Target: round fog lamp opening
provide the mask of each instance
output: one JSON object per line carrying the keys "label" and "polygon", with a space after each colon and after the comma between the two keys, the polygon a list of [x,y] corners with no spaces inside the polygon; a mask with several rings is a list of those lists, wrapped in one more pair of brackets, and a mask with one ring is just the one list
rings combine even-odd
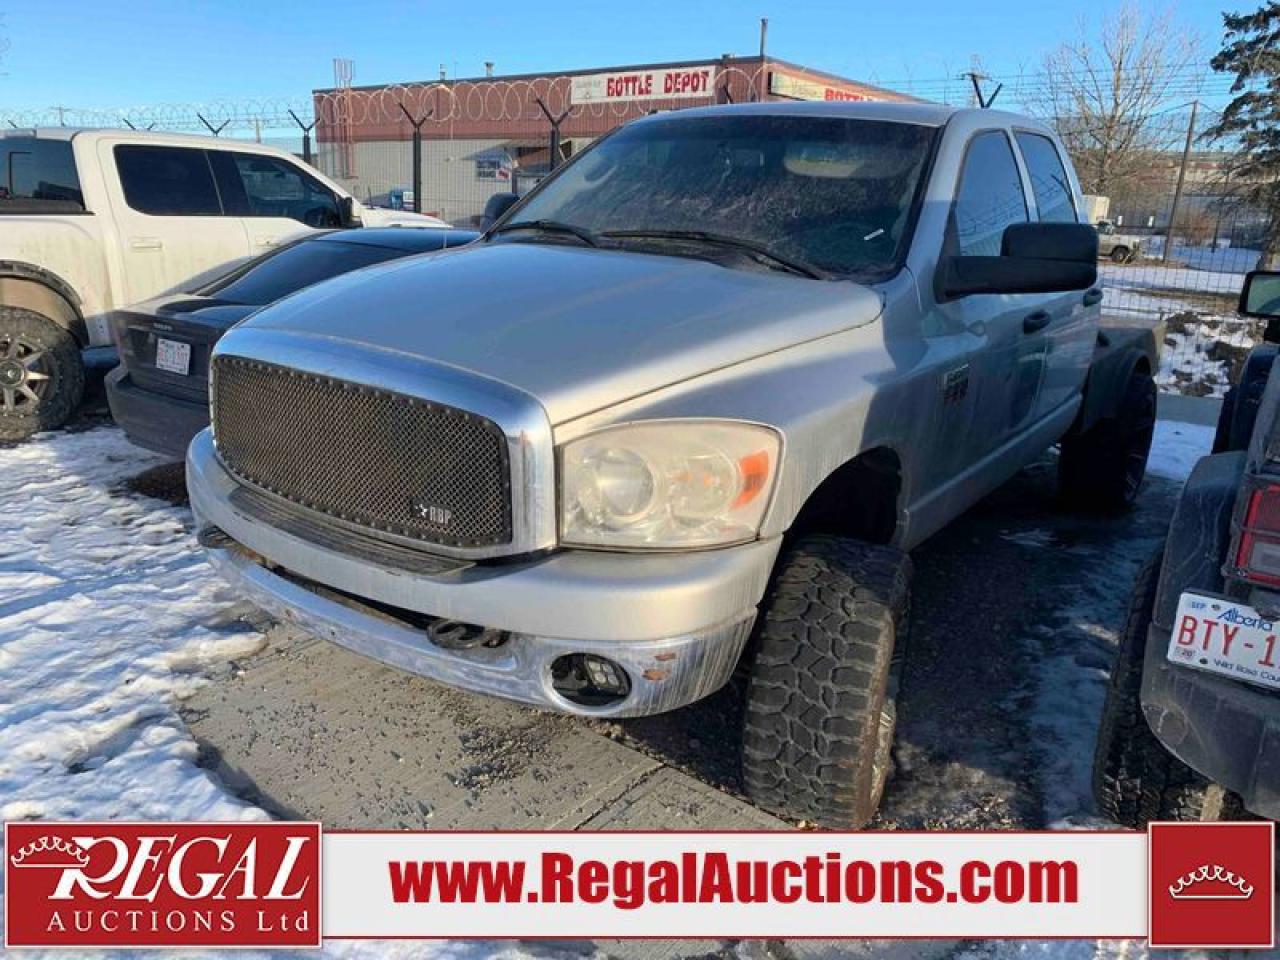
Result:
{"label": "round fog lamp opening", "polygon": [[577,705],[587,707],[603,707],[621,701],[631,692],[630,678],[622,666],[606,658],[586,653],[573,653],[559,656],[551,663],[551,676],[553,689],[566,700]]}

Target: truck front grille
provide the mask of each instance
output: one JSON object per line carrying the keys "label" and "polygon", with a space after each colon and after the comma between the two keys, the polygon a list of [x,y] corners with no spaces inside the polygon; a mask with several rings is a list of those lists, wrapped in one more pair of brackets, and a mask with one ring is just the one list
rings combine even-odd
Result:
{"label": "truck front grille", "polygon": [[458,548],[494,547],[512,540],[511,486],[506,437],[500,427],[484,417],[412,396],[231,355],[215,359],[212,382],[214,438],[220,458],[229,471],[243,481],[304,508],[356,526],[426,543]]}

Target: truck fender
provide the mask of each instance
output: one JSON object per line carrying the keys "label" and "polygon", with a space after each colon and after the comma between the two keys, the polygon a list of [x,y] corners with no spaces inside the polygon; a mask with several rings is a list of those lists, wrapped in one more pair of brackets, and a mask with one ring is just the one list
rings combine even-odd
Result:
{"label": "truck fender", "polygon": [[69,285],[54,273],[29,264],[10,261],[0,261],[0,306],[18,307],[43,315],[72,334],[81,348],[89,346],[89,336],[86,324],[79,307],[80,299]]}
{"label": "truck fender", "polygon": [[1083,389],[1083,400],[1076,420],[1072,427],[1072,433],[1082,433],[1103,420],[1115,416],[1123,400],[1131,376],[1137,368],[1152,375],[1157,368],[1158,345],[1163,338],[1164,328],[1163,324],[1151,329],[1128,328],[1100,331],[1090,370]]}
{"label": "truck fender", "polygon": [[1152,621],[1165,630],[1172,630],[1180,593],[1188,589],[1218,594],[1224,591],[1223,565],[1232,536],[1231,521],[1246,464],[1245,451],[1233,451],[1204,457],[1199,460],[1187,481],[1176,505],[1168,533]]}

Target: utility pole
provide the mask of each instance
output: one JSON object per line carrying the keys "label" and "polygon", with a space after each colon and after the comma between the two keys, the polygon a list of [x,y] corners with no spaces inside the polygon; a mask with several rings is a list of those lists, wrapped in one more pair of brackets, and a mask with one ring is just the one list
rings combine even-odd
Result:
{"label": "utility pole", "polygon": [[1162,253],[1162,263],[1168,263],[1172,250],[1176,220],[1184,186],[1187,169],[1195,133],[1195,129],[1198,107],[1198,100],[1193,100],[1183,152],[1170,213],[1169,221]]}

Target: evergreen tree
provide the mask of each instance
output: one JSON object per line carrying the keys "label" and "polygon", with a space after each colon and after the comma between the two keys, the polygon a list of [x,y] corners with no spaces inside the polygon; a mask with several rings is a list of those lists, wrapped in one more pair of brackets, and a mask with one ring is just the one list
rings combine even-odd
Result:
{"label": "evergreen tree", "polygon": [[1247,185],[1245,195],[1265,211],[1269,220],[1261,265],[1280,269],[1280,0],[1270,0],[1253,13],[1223,14],[1226,34],[1223,49],[1210,61],[1214,71],[1236,75],[1231,91],[1234,97],[1217,122],[1204,135],[1211,139],[1229,141],[1233,146],[1232,180]]}

